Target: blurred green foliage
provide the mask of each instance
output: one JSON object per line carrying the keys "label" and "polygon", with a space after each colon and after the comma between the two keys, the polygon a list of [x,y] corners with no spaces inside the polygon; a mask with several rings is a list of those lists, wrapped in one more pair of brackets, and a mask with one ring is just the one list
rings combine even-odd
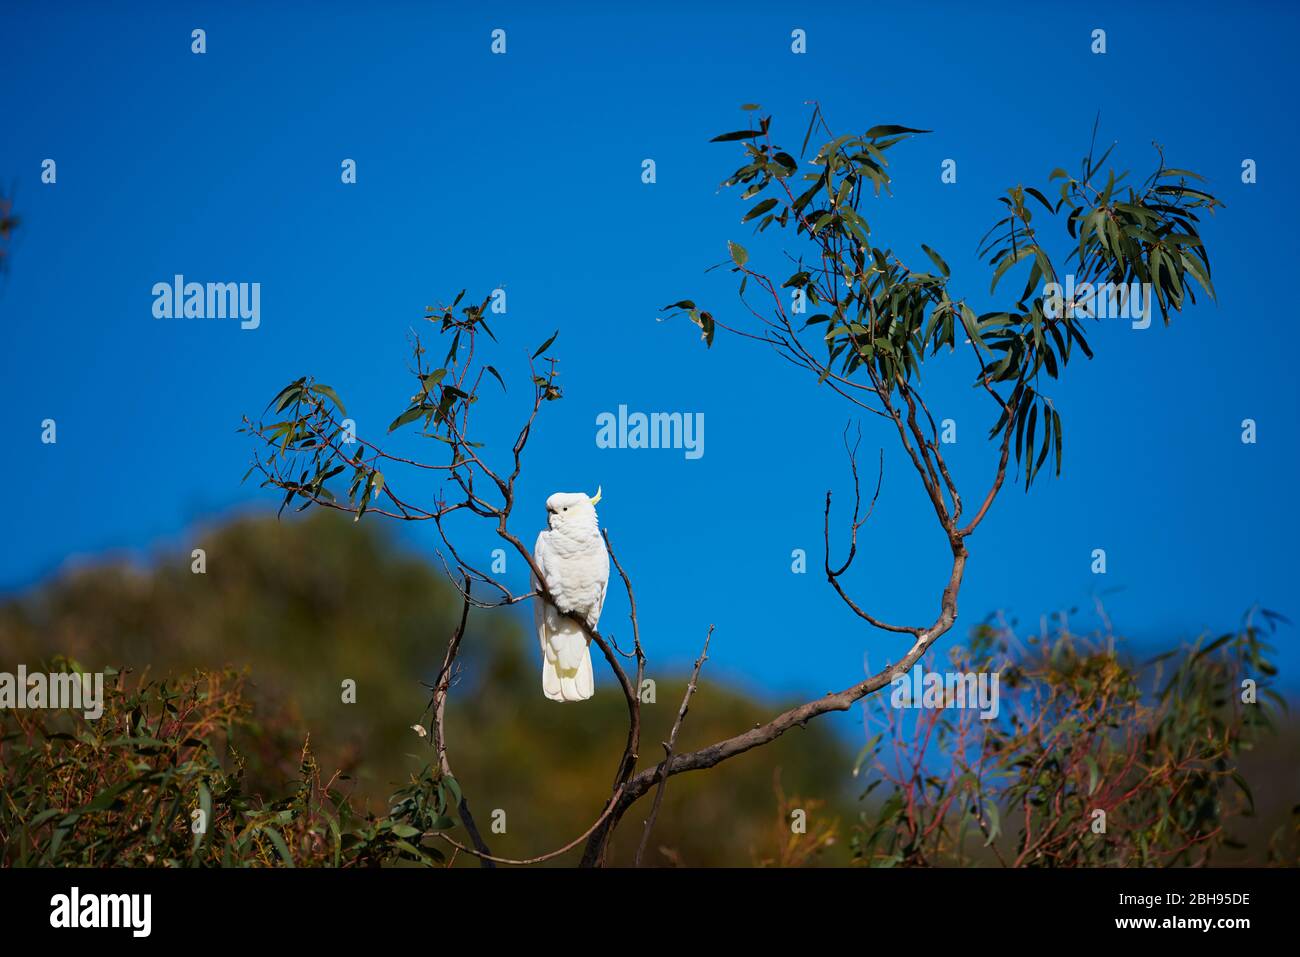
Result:
{"label": "blurred green foliage", "polygon": [[[253,720],[240,675],[229,673],[196,673],[171,681],[131,680],[117,673],[106,690],[103,714],[95,721],[43,709],[10,713],[1,742],[3,799],[0,803],[0,861],[10,866],[161,866],[212,865],[360,866],[406,861],[441,862],[439,849],[417,847],[410,839],[450,824],[440,812],[447,800],[440,782],[407,789],[411,796],[407,814],[357,816],[347,796],[332,786],[338,778],[322,784],[319,769],[308,747],[301,749],[300,781],[284,798],[272,801],[250,789],[243,746],[287,745]],[[432,789],[441,803],[438,815],[430,815],[420,797]],[[78,665],[65,659],[54,661],[55,670],[77,673]]]}
{"label": "blurred green foliage", "polygon": [[[446,722],[455,781],[438,777],[430,738],[417,732],[459,611],[459,597],[429,562],[399,547],[382,527],[321,512],[297,521],[247,517],[210,528],[194,538],[206,553],[206,572],[194,573],[189,549],[160,552],[147,564],[105,559],[71,569],[0,607],[0,670],[107,671],[105,712],[96,722],[72,711],[0,710],[0,864],[360,866],[415,863],[477,866],[436,837],[439,830],[468,845],[454,808],[462,791],[493,854],[517,859],[548,853],[583,834],[603,805],[626,734],[626,704],[610,681],[582,706],[558,705],[541,697],[533,636],[512,610],[474,611],[451,689]],[[645,861],[665,865],[1134,865],[1296,862],[1297,729],[1273,692],[1265,623],[1250,622],[1214,642],[1177,648],[1149,662],[1136,661],[1117,635],[1077,636],[1067,626],[1021,639],[1006,624],[986,623],[932,656],[925,668],[1000,672],[1003,710],[997,721],[981,722],[971,710],[904,712],[889,707],[890,688],[868,701],[868,744],[857,761],[826,724],[813,723],[711,770],[672,777]],[[694,749],[768,719],[779,706],[703,680],[677,742]],[[644,706],[643,765],[659,759],[688,675],[657,675],[657,702]],[[614,840],[611,863],[630,864],[651,800],[630,812]],[[1244,676],[1258,680],[1260,705],[1242,705],[1238,692]],[[1107,834],[1089,834],[1093,810],[1107,810]],[[356,680],[356,703],[343,703],[344,680]],[[806,812],[807,832],[792,833],[791,815]],[[201,837],[190,829],[195,809],[207,820]],[[576,864],[581,846],[551,863]],[[506,833],[491,830],[503,812]]]}
{"label": "blurred green foliage", "polygon": [[[165,752],[141,755],[129,741],[109,755],[103,743],[137,735],[124,700],[98,723],[65,713],[40,718],[48,733],[72,733],[72,740],[37,734],[31,746],[50,749],[44,764],[16,764],[13,748],[26,743],[36,712],[0,712],[0,737],[7,737],[2,790],[12,793],[17,777],[51,773],[64,760],[99,762],[115,784],[141,775],[131,763],[171,754],[170,778],[149,782],[151,801],[121,806],[104,828],[151,827],[159,793],[180,801],[166,820],[177,833],[162,847],[127,849],[115,842],[57,848],[59,863],[103,863],[110,848],[120,848],[120,863],[191,861],[188,818],[201,784],[232,799],[227,811],[260,820],[263,805],[299,862],[333,864],[333,840],[328,824],[345,798],[350,825],[363,831],[386,818],[396,788],[407,803],[433,786],[426,767],[435,763],[430,741],[412,728],[422,717],[460,610],[459,597],[431,563],[397,546],[383,527],[321,512],[297,521],[249,517],[208,529],[194,539],[205,551],[206,572],[195,574],[189,550],[160,553],[146,566],[118,559],[84,565],[0,606],[0,671],[70,659],[87,670],[122,669],[127,695],[143,695],[149,709],[163,709],[162,692],[192,697],[213,680],[238,700],[206,703],[212,746],[185,748],[179,727]],[[612,680],[581,706],[556,705],[541,696],[535,640],[516,611],[473,612],[447,707],[448,756],[485,838],[496,856],[528,857],[552,851],[584,833],[606,800],[626,735],[626,705]],[[646,862],[712,865],[791,861],[795,850],[783,850],[780,801],[811,794],[829,821],[852,814],[851,752],[824,727],[812,726],[705,775],[684,775],[671,781]],[[767,719],[773,706],[703,680],[677,744],[695,748]],[[687,675],[655,674],[658,701],[644,706],[643,760],[656,760],[684,692]],[[88,779],[63,780],[37,782],[51,810],[92,803],[103,790]],[[612,863],[631,862],[648,802],[629,815],[613,843]],[[359,863],[394,852],[391,845],[376,846],[362,835],[338,861]],[[0,835],[1,859],[11,862],[51,859],[13,843],[12,832]],[[832,837],[802,861],[848,862],[847,849]],[[257,838],[233,859],[254,864],[276,851],[271,838]],[[343,680],[356,680],[356,704],[342,703]],[[506,833],[491,833],[492,811],[504,810]],[[31,826],[33,802],[7,818]],[[220,863],[224,850],[216,839],[202,861]],[[427,815],[438,818],[437,795],[425,794]],[[575,864],[580,847],[555,863]],[[282,812],[299,807],[291,822]]]}
{"label": "blurred green foliage", "polygon": [[[1262,610],[1248,616],[1241,628],[1211,640],[1183,645],[1144,661],[1135,658],[1120,635],[1077,635],[1063,615],[1050,629],[1022,638],[1004,620],[976,626],[968,643],[949,647],[947,666],[931,660],[929,670],[1000,675],[997,713],[981,719],[973,708],[946,708],[911,713],[891,706],[888,695],[875,701],[869,723],[878,728],[859,757],[859,771],[882,800],[860,818],[850,841],[857,859],[879,866],[986,863],[1008,866],[1197,866],[1225,862],[1296,864],[1298,844],[1294,811],[1289,822],[1277,798],[1295,800],[1297,771],[1273,738],[1287,705],[1275,688],[1269,641],[1281,616]],[[1252,848],[1242,837],[1260,837],[1255,793],[1242,770],[1242,761],[1260,745],[1273,746],[1273,770],[1252,776],[1268,791],[1270,834]]]}

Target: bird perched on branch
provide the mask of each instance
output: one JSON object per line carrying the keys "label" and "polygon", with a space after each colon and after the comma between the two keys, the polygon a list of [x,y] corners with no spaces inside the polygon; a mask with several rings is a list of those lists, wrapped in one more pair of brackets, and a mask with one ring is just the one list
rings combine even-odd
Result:
{"label": "bird perched on branch", "polygon": [[[602,497],[600,488],[594,497],[581,493],[553,493],[547,500],[548,528],[539,533],[534,551],[534,561],[555,604],[534,597],[534,617],[543,656],[542,684],[545,697],[558,701],[581,701],[594,694],[594,676],[587,635],[579,621],[566,616],[570,612],[584,619],[589,628],[595,631],[605,598],[610,571],[609,554],[600,532],[595,507]],[[534,576],[533,589],[539,588]]]}

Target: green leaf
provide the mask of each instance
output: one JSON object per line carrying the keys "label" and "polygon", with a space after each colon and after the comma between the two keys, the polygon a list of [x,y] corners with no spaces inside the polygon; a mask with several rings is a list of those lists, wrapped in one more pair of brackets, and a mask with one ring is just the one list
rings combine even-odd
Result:
{"label": "green leaf", "polygon": [[722,142],[735,141],[755,138],[760,135],[760,130],[741,130],[721,134],[712,138],[709,142]]}
{"label": "green leaf", "polygon": [[783,152],[776,152],[772,158],[772,162],[781,167],[781,172],[776,173],[777,177],[783,179],[791,175],[797,171],[797,161],[787,153]]}
{"label": "green leaf", "polygon": [[689,315],[692,322],[699,326],[702,331],[702,337],[706,343],[706,348],[711,348],[715,332],[715,322],[710,312],[691,309]]}
{"label": "green leaf", "polygon": [[422,374],[420,377],[423,390],[427,392],[440,383],[445,377],[448,370],[443,368],[427,374]]}
{"label": "green leaf", "polygon": [[342,414],[346,416],[346,408],[333,388],[327,385],[317,384],[312,387],[314,391],[321,393],[331,399],[338,408]]}
{"label": "green leaf", "polygon": [[452,796],[451,804],[455,805],[459,805],[463,798],[462,792],[458,781],[451,775],[444,775],[442,780],[447,786]]}
{"label": "green leaf", "polygon": [[296,393],[306,381],[305,377],[298,379],[291,383],[279,392],[268,404],[267,409],[274,405],[277,406],[276,411],[279,412],[289,403],[286,397],[291,393]]}
{"label": "green leaf", "polygon": [[504,381],[498,371],[491,365],[486,365],[485,370],[494,376],[502,386],[503,392],[507,391]]}
{"label": "green leaf", "polygon": [[1231,771],[1231,778],[1238,786],[1247,798],[1250,806],[1250,814],[1254,816],[1255,810],[1255,804],[1252,792],[1243,776],[1237,770]]}
{"label": "green leaf", "polygon": [[869,138],[875,138],[914,133],[927,133],[932,132],[931,130],[912,128],[895,125],[878,125],[870,129],[866,132],[865,136]]}
{"label": "green leaf", "polygon": [[43,811],[24,823],[25,828],[33,829],[43,822],[63,813],[62,808],[52,808]]}
{"label": "green leaf", "polygon": [[985,807],[985,812],[990,821],[990,825],[988,837],[984,844],[985,847],[989,847],[1001,832],[1000,814],[996,803],[988,803]]}
{"label": "green leaf", "polygon": [[763,214],[774,207],[778,201],[776,198],[768,198],[755,205],[743,218],[741,222],[747,222]]}
{"label": "green leaf", "polygon": [[978,349],[982,344],[978,329],[978,320],[976,314],[966,303],[961,303],[960,314],[963,325],[971,341]]}
{"label": "green leaf", "polygon": [[1192,658],[1193,661],[1204,657],[1221,647],[1236,636],[1230,633],[1220,636],[1204,648],[1198,651]]}
{"label": "green leaf", "polygon": [[1189,170],[1174,168],[1166,168],[1160,172],[1159,178],[1172,177],[1190,177],[1204,182],[1206,177]]}
{"label": "green leaf", "polygon": [[406,410],[393,421],[388,428],[389,433],[425,414],[428,410],[418,404]]}
{"label": "green leaf", "polygon": [[937,252],[927,245],[923,243],[922,248],[934,263],[944,277],[948,277],[950,273],[948,265]]}
{"label": "green leaf", "polygon": [[1051,203],[1047,200],[1041,192],[1032,187],[1025,187],[1024,191],[1039,201],[1045,208],[1049,212],[1056,212]]}
{"label": "green leaf", "polygon": [[1035,402],[1029,409],[1024,449],[1025,454],[1026,489],[1030,485],[1033,476],[1032,459],[1032,454],[1034,446],[1034,439],[1037,421],[1038,406]]}
{"label": "green leaf", "polygon": [[554,334],[541,345],[535,352],[531,358],[535,360],[540,356],[551,346],[558,336],[560,330],[557,330]]}
{"label": "green leaf", "polygon": [[1002,259],[996,269],[991,283],[990,294],[994,292],[999,281],[1006,272],[1021,260],[1033,254],[1034,246],[1024,246]]}
{"label": "green leaf", "polygon": [[815,105],[810,118],[810,123],[801,147],[801,157],[805,154],[812,133],[815,127],[820,114],[820,107]]}
{"label": "green leaf", "polygon": [[1062,454],[1062,430],[1060,417],[1057,411],[1053,408],[1052,413],[1052,426],[1055,438],[1055,469],[1057,477],[1061,474]]}
{"label": "green leaf", "polygon": [[731,241],[727,241],[732,259],[738,267],[742,267],[748,262],[748,254],[744,247]]}
{"label": "green leaf", "polygon": [[288,847],[282,835],[274,827],[264,826],[261,829],[269,838],[287,867],[292,868],[296,866],[291,855]]}

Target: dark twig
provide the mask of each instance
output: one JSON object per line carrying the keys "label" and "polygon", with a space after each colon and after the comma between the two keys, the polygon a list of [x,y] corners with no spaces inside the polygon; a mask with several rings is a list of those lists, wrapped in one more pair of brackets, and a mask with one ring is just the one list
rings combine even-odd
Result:
{"label": "dark twig", "polygon": [[[445,707],[454,663],[465,632],[471,603],[470,592],[472,586],[470,579],[466,574],[463,589],[464,598],[460,622],[449,642],[443,665],[434,689],[432,704],[432,728],[431,743],[435,749],[442,776],[454,778],[448,757],[444,725]],[[484,867],[493,867],[489,848],[483,840],[476,826],[467,801],[462,791],[457,811],[478,853]]]}
{"label": "dark twig", "polygon": [[[678,733],[686,716],[691,698],[696,690],[701,667],[707,658],[707,653],[714,627],[710,624],[702,650],[694,665],[694,669],[688,684],[676,719],[672,727],[668,740],[661,743],[665,750],[665,762],[672,757]],[[634,858],[634,866],[639,868],[651,833],[660,809],[666,788],[667,778],[666,774],[660,774],[657,790],[650,814],[645,823],[642,837]]]}

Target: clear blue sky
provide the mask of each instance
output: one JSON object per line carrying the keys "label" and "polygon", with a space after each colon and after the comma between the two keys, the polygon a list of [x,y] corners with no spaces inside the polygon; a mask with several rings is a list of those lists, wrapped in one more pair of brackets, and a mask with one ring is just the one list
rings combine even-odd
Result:
{"label": "clear blue sky", "polygon": [[[655,662],[684,666],[714,622],[711,671],[771,694],[839,689],[903,650],[904,641],[862,630],[819,575],[823,492],[849,493],[839,435],[850,412],[836,397],[760,349],[721,335],[710,353],[685,321],[657,322],[662,304],[690,295],[731,320],[740,317],[730,274],[702,272],[750,235],[736,191],[718,191],[738,151],[707,139],[743,123],[738,104],[761,102],[785,145],[798,147],[814,97],[841,131],[894,122],[936,131],[894,150],[895,195],[868,208],[876,240],[919,260],[921,241],[939,248],[973,301],[989,308],[988,271],[973,255],[1003,189],[1078,164],[1098,109],[1119,165],[1146,170],[1158,139],[1173,164],[1203,172],[1228,208],[1206,227],[1220,303],[1201,302],[1166,328],[1097,327],[1094,362],[1074,364],[1056,394],[1065,424],[1065,476],[1005,492],[973,540],[958,630],[1001,608],[1026,622],[1103,596],[1116,626],[1144,641],[1229,629],[1255,601],[1300,617],[1294,581],[1297,379],[1286,288],[1296,260],[1295,12],[1287,4],[1181,5],[1175,19],[1164,4],[914,4],[806,12],[786,4],[650,4],[617,14],[580,6],[544,13],[523,4],[44,4],[7,2],[0,16],[6,73],[0,88],[0,177],[23,219],[0,292],[5,334],[0,394],[8,491],[0,586],[9,593],[54,574],[66,559],[195,542],[194,525],[244,507],[274,507],[272,495],[240,482],[251,446],[235,427],[291,378],[311,372],[341,391],[364,436],[380,435],[410,394],[405,336],[429,302],[504,286],[509,298],[494,362],[517,383],[528,353],[557,328],[566,399],[549,407],[530,444],[517,531],[531,543],[550,491],[605,488],[601,516],[636,584],[646,643]],[[946,563],[944,542],[891,435],[864,420],[866,462],[886,448],[885,488],[849,586],[880,617],[920,625],[933,620]],[[150,287],[178,273],[199,281],[261,282],[261,326],[154,320]],[[953,465],[970,500],[992,475],[987,413],[962,367],[929,370],[935,413],[959,422]],[[597,449],[595,416],[618,408],[705,413],[705,454]],[[516,422],[527,396],[517,385],[484,427]],[[606,606],[606,628],[626,632],[622,594]],[[442,448],[403,435],[395,448],[433,457]],[[1279,664],[1296,670],[1295,629],[1285,630]],[[432,528],[403,529],[411,546],[431,553]],[[808,550],[810,573],[790,574],[792,548]],[[58,420],[58,445],[40,444],[42,419]],[[1241,444],[1240,421],[1258,420],[1259,444]],[[490,54],[490,31],[507,29],[508,54]],[[1090,574],[1091,550],[1107,550],[1108,575]],[[358,161],[358,184],[340,184],[342,159]],[[789,52],[794,27],[808,31],[807,55]],[[192,28],[207,29],[207,54],[190,53]],[[1092,29],[1107,30],[1107,54],[1089,53]],[[939,182],[944,158],[958,161],[958,184]],[[40,184],[43,159],[57,160],[57,185]],[[1242,159],[1258,162],[1258,184],[1240,182]],[[657,161],[657,184],[641,183],[642,159]]]}

